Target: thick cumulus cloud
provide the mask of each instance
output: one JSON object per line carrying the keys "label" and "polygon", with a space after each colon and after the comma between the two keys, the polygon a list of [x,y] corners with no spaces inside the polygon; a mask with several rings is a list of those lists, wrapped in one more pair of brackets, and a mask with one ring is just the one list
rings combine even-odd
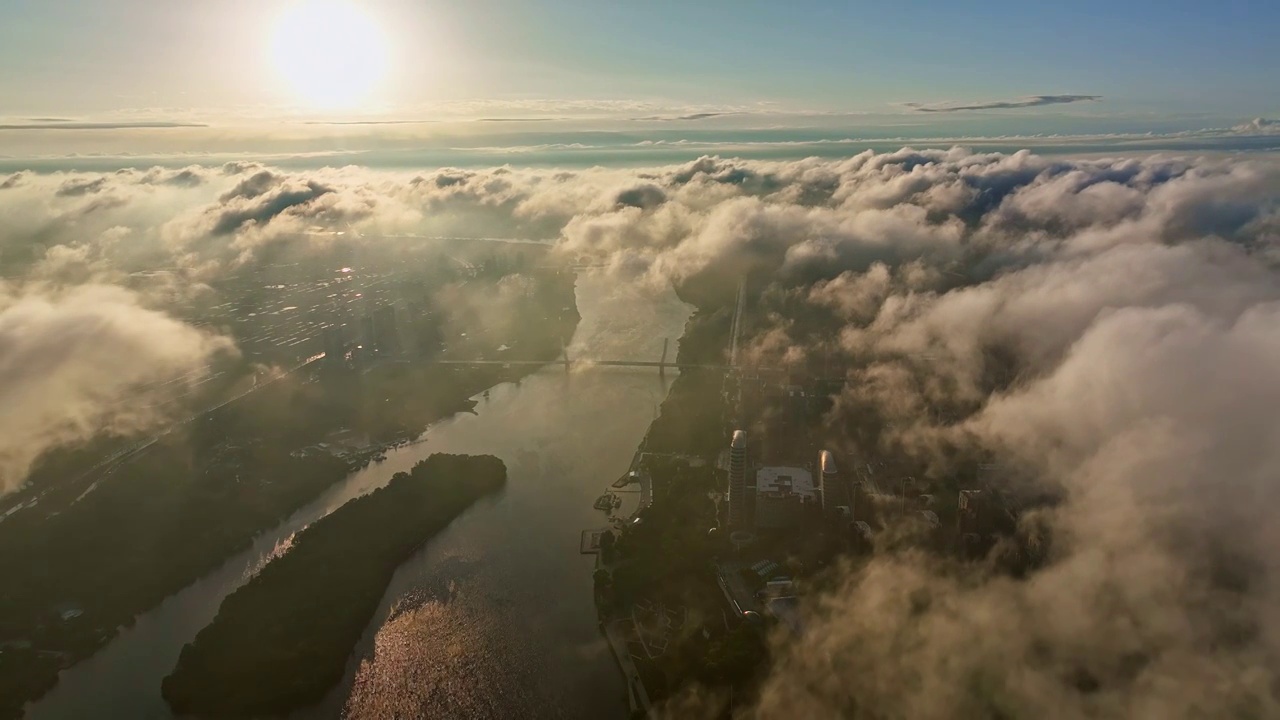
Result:
{"label": "thick cumulus cloud", "polygon": [[[1280,176],[1273,160],[1047,160],[1024,152],[1007,156],[905,151],[832,163],[735,163],[708,159],[654,178],[670,199],[654,208],[617,207],[575,217],[566,227],[561,245],[581,254],[595,250],[680,280],[713,266],[768,269],[781,312],[759,330],[747,356],[772,365],[803,364],[815,349],[844,356],[850,378],[827,421],[855,455],[911,462],[943,489],[966,482],[955,459],[966,451],[1013,466],[1058,501],[1025,516],[1022,533],[1047,549],[1041,565],[1024,578],[897,549],[842,573],[837,590],[817,598],[805,637],[779,643],[779,660],[752,715],[763,717],[1268,717],[1280,712],[1275,688],[1280,664],[1273,529],[1266,512],[1280,497],[1280,408],[1270,368],[1280,361],[1280,280],[1276,273]],[[827,321],[804,325],[795,301]]]}
{"label": "thick cumulus cloud", "polygon": [[166,315],[141,306],[136,295],[116,286],[84,285],[71,290],[53,293],[0,287],[0,407],[0,495],[21,485],[32,463],[47,449],[87,439],[101,432],[129,435],[153,428],[166,419],[162,404],[186,383],[195,383],[215,354],[233,351],[230,341],[202,332]]}
{"label": "thick cumulus cloud", "polygon": [[[1017,155],[983,160],[973,156],[941,158],[844,182],[832,196],[852,217],[886,208],[920,208],[915,236],[932,239],[915,258],[868,255],[873,239],[858,233],[794,235],[776,283],[833,320],[820,328],[839,334],[806,334],[783,322],[758,335],[762,361],[785,365],[799,349],[824,345],[847,356],[851,376],[828,421],[858,455],[913,460],[941,487],[955,482],[957,447],[1016,466],[1061,500],[1024,518],[1024,533],[1052,538],[1044,564],[1023,579],[901,551],[885,552],[842,574],[838,589],[817,599],[805,637],[779,647],[779,660],[752,714],[761,717],[1269,717],[1279,713],[1275,682],[1280,669],[1274,532],[1266,511],[1280,496],[1280,396],[1269,370],[1280,358],[1280,283],[1275,270],[1277,196],[1275,167],[1269,163],[1163,162],[1052,163]],[[798,254],[816,246],[821,261],[799,276],[786,273]],[[960,222],[954,237],[941,230]]]}
{"label": "thick cumulus cloud", "polygon": [[1266,135],[1275,134],[1280,134],[1280,120],[1258,117],[1246,122],[1235,126],[1230,129],[1234,132],[1244,134],[1262,134]]}
{"label": "thick cumulus cloud", "polygon": [[[753,715],[760,717],[1275,717],[1280,640],[1275,533],[1266,513],[1280,500],[1280,385],[1272,379],[1280,360],[1280,163],[1270,157],[1077,159],[911,148],[832,161],[749,162],[708,157],[680,166],[637,170],[446,169],[398,174],[347,168],[291,173],[251,163],[173,171],[9,176],[0,189],[0,262],[27,272],[60,296],[6,300],[6,307],[81,308],[74,283],[114,281],[131,268],[174,266],[206,280],[288,242],[394,242],[403,235],[524,238],[552,242],[564,258],[608,266],[631,280],[682,283],[714,275],[751,277],[755,288],[742,357],[774,368],[833,362],[848,375],[826,419],[828,434],[855,457],[893,459],[948,493],[970,480],[975,461],[1006,464],[1055,501],[1026,514],[1021,533],[1044,549],[1035,568],[1011,578],[998,560],[960,563],[897,544],[837,573],[834,590],[812,599],[806,635],[782,643]],[[184,329],[185,351],[152,351],[169,371],[207,355],[215,342]],[[108,420],[95,410],[47,425],[65,433]],[[93,304],[149,312],[124,301]],[[99,344],[123,352],[128,339]]]}
{"label": "thick cumulus cloud", "polygon": [[1064,501],[1033,518],[1052,533],[1052,551],[1045,565],[1020,581],[977,567],[963,568],[913,553],[885,553],[844,574],[838,589],[817,600],[807,636],[784,649],[754,714],[760,717],[984,718],[988,717],[1131,718],[1274,717],[1280,709],[1275,687],[1280,647],[1275,526],[1268,512],[1280,498],[1280,433],[1276,408],[1280,387],[1266,378],[1280,351],[1280,302],[1235,298],[1200,305],[1183,295],[1164,303],[1118,307],[1096,316],[1045,375],[994,396],[962,429],[1038,473],[1038,479],[1063,491]]}

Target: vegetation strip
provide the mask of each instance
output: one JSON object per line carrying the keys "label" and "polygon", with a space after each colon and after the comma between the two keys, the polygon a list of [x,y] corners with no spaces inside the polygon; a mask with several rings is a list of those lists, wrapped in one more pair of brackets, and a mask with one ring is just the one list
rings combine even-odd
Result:
{"label": "vegetation strip", "polygon": [[434,454],[407,473],[398,473],[386,487],[351,501],[297,535],[290,550],[224,601],[215,620],[184,648],[173,673],[163,682],[162,695],[176,713],[184,714],[234,716],[280,714],[317,702],[342,678],[347,657],[371,619],[397,566],[478,499],[503,487],[506,479],[506,466],[496,457]]}

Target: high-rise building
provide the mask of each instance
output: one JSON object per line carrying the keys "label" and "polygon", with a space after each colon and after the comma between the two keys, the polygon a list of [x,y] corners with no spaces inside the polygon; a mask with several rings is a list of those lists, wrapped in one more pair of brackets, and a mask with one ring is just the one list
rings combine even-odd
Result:
{"label": "high-rise building", "polygon": [[743,527],[747,526],[746,437],[746,433],[741,430],[736,430],[733,435],[729,455],[729,523],[731,527]]}
{"label": "high-rise building", "polygon": [[342,327],[330,325],[322,330],[323,347],[325,355],[323,368],[331,372],[342,370],[346,368],[346,345]]}
{"label": "high-rise building", "polygon": [[839,499],[839,476],[833,454],[827,450],[822,450],[819,457],[819,474],[818,485],[819,501],[826,510],[830,501]]}
{"label": "high-rise building", "polygon": [[376,349],[380,355],[389,356],[399,355],[401,348],[400,337],[398,329],[396,307],[388,305],[377,309],[373,315],[373,331]]}
{"label": "high-rise building", "polygon": [[429,299],[418,298],[407,302],[399,308],[398,318],[399,339],[402,353],[416,357],[425,358],[433,358],[441,351],[443,344],[443,335],[440,327],[441,321],[441,313]]}
{"label": "high-rise building", "polygon": [[377,344],[374,320],[373,315],[365,315],[360,318],[360,324],[359,341],[365,355],[370,355],[376,350]]}

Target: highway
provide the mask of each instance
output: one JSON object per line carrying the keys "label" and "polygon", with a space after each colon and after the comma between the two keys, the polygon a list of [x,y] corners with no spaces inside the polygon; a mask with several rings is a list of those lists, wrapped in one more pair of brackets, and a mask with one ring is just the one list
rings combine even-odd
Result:
{"label": "highway", "polygon": [[[223,401],[195,413],[185,418],[171,423],[159,432],[112,454],[76,477],[73,482],[78,482],[98,471],[108,468],[108,474],[135,455],[147,449],[163,438],[177,429],[210,414],[270,385],[280,379],[302,370],[322,358],[323,354],[310,357],[289,369],[274,375],[265,381],[256,383],[251,387]],[[91,487],[76,498],[76,503],[97,486],[97,481]]]}
{"label": "highway", "polygon": [[727,365],[703,364],[691,364],[674,362],[652,361],[575,359],[571,360],[558,359],[549,361],[535,360],[427,360],[417,361],[426,364],[474,366],[480,365],[519,366],[558,364],[556,365],[577,365],[623,367],[641,367],[687,369],[700,369],[726,371],[732,368]]}
{"label": "highway", "polygon": [[735,309],[732,321],[729,360],[730,368],[736,367],[742,315],[742,311],[745,303],[745,277],[739,283]]}

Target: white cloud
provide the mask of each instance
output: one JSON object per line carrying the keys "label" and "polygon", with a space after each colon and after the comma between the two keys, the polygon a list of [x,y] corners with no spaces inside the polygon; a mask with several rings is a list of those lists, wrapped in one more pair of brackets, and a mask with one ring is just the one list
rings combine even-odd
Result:
{"label": "white cloud", "polygon": [[[1276,714],[1271,688],[1280,655],[1273,531],[1267,513],[1278,501],[1280,402],[1272,375],[1280,363],[1280,163],[1270,158],[1062,159],[1034,155],[906,148],[833,160],[747,161],[709,157],[678,166],[631,170],[442,169],[414,174],[347,168],[295,173],[250,164],[190,170],[182,181],[151,171],[118,174],[16,175],[0,191],[0,251],[43,289],[9,290],[0,328],[41,327],[42,332],[10,332],[2,394],[31,405],[21,415],[42,419],[12,448],[43,447],[105,428],[124,430],[154,421],[114,410],[140,379],[116,357],[150,357],[151,374],[197,367],[222,344],[149,309],[123,291],[75,284],[113,282],[124,270],[151,262],[211,278],[273,243],[307,241],[313,231],[333,242],[396,242],[395,234],[515,237],[553,241],[564,256],[606,263],[623,276],[658,282],[751,271],[771,281],[760,301],[814,312],[803,324],[779,314],[744,351],[763,362],[804,363],[820,354],[840,353],[850,365],[850,381],[827,420],[852,453],[900,456],[940,484],[953,483],[962,460],[980,452],[1013,462],[1060,501],[1034,515],[1025,529],[1050,537],[1048,561],[1023,580],[897,550],[837,577],[838,591],[818,597],[808,641],[783,653],[756,712],[761,717],[857,714],[880,717],[1181,717]],[[0,457],[19,473],[31,453],[14,449]],[[9,378],[26,378],[55,404],[24,393]],[[75,346],[75,357],[49,353]]]}
{"label": "white cloud", "polygon": [[[155,427],[164,419],[163,402],[196,380],[215,354],[233,351],[231,341],[195,329],[165,314],[144,308],[135,295],[119,287],[86,284],[64,292],[51,293],[0,286],[0,405],[6,410],[0,415],[0,494],[14,489],[23,481],[32,463],[46,450],[90,438],[103,432],[128,436]],[[186,381],[160,387],[161,383],[186,377]]]}

